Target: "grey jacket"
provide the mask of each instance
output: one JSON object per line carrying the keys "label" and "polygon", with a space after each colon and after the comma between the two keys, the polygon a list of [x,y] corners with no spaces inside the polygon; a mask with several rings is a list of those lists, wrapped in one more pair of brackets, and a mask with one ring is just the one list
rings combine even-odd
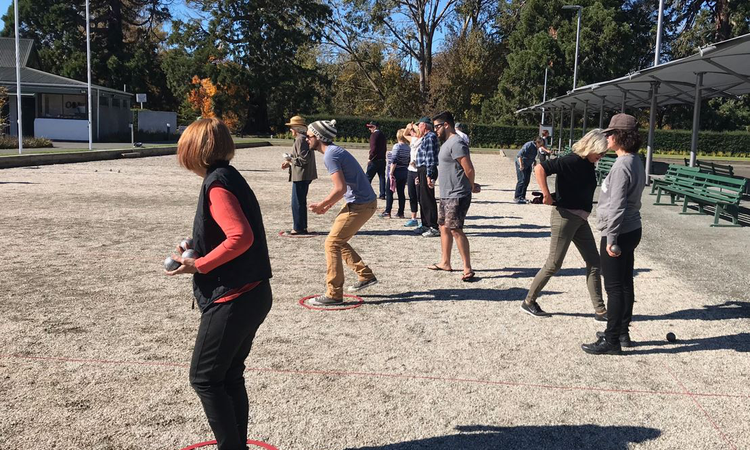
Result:
{"label": "grey jacket", "polygon": [[289,181],[300,181],[313,180],[317,178],[317,173],[315,155],[313,150],[310,150],[306,139],[304,135],[300,134],[295,140],[292,153],[291,165],[289,169]]}
{"label": "grey jacket", "polygon": [[601,232],[602,236],[606,236],[608,245],[616,244],[619,235],[636,230],[642,226],[640,213],[642,193],[644,189],[646,178],[644,168],[639,156],[635,154],[626,154],[617,158],[608,175],[602,183],[597,210],[597,227]]}

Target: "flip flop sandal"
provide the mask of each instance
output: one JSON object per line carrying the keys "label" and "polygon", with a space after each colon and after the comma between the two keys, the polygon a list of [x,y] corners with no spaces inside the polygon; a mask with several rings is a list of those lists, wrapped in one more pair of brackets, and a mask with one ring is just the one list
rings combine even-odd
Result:
{"label": "flip flop sandal", "polygon": [[475,273],[476,272],[472,271],[468,273],[463,275],[461,279],[464,282],[472,282],[477,281],[477,278],[475,277]]}
{"label": "flip flop sandal", "polygon": [[441,267],[436,264],[433,264],[427,267],[429,270],[440,271],[452,272],[454,270],[452,269],[446,269]]}

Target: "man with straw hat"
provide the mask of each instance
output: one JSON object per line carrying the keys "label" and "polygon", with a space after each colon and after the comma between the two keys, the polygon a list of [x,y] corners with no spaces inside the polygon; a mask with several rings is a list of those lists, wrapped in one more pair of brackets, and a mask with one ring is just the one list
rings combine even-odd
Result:
{"label": "man with straw hat", "polygon": [[282,169],[289,169],[289,180],[293,185],[291,204],[293,219],[293,229],[288,233],[294,235],[308,233],[307,220],[307,204],[306,199],[311,181],[317,178],[316,162],[314,152],[309,148],[306,137],[307,124],[302,116],[294,116],[285,125],[289,127],[295,140],[291,154],[285,154],[285,160],[282,164]]}

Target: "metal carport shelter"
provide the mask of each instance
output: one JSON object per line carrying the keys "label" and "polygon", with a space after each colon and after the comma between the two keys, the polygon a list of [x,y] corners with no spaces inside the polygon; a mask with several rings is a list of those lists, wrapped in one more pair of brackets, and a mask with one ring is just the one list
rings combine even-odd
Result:
{"label": "metal carport shelter", "polygon": [[651,174],[651,163],[656,110],[660,106],[693,104],[693,117],[690,166],[695,164],[697,151],[701,100],[716,97],[737,97],[750,93],[750,33],[725,41],[700,48],[698,52],[688,57],[672,61],[649,68],[612,80],[579,87],[565,95],[516,111],[516,114],[547,111],[555,112],[560,112],[560,130],[562,130],[562,116],[565,110],[570,111],[570,139],[572,143],[574,117],[577,111],[582,113],[584,133],[586,129],[589,107],[599,108],[599,127],[603,128],[604,109],[624,112],[627,108],[638,109],[650,108],[646,171],[647,177]]}

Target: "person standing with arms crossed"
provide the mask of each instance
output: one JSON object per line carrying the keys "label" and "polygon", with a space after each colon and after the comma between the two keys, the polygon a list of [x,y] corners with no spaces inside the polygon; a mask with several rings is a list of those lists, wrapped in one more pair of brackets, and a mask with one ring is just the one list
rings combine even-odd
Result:
{"label": "person standing with arms crossed", "polygon": [[272,294],[269,280],[272,275],[262,216],[256,197],[241,174],[229,164],[235,153],[234,143],[228,127],[217,118],[197,120],[184,131],[178,142],[177,158],[181,166],[203,178],[193,229],[194,248],[202,257],[194,258],[171,257],[181,266],[166,275],[193,274],[194,295],[202,313],[189,371],[191,384],[199,397],[220,450],[246,450],[249,405],[244,380],[245,361],[251,349],[256,332],[265,319],[272,305]]}
{"label": "person standing with arms crossed", "polygon": [[281,167],[289,170],[289,180],[293,185],[291,204],[293,219],[293,230],[288,234],[295,235],[308,233],[307,218],[307,197],[310,183],[317,178],[317,172],[314,152],[309,149],[306,137],[307,126],[304,119],[300,116],[293,116],[287,124],[295,140],[292,152]]}
{"label": "person standing with arms crossed", "polygon": [[642,195],[646,180],[645,170],[638,153],[642,140],[637,128],[637,122],[633,116],[625,114],[618,114],[613,116],[606,131],[609,148],[616,151],[617,158],[606,178],[602,183],[597,210],[598,228],[601,233],[600,252],[604,285],[608,299],[607,306],[608,314],[607,327],[605,333],[597,333],[598,340],[594,343],[582,345],[582,349],[588,354],[620,354],[622,346],[629,347],[633,345],[629,335],[629,325],[632,319],[634,301],[634,252],[640,242],[642,234],[642,224],[640,212]]}
{"label": "person standing with arms crossed", "polygon": [[421,216],[422,226],[414,231],[425,237],[440,237],[437,220],[437,206],[434,187],[438,174],[438,160],[439,144],[437,135],[432,131],[432,122],[429,117],[423,117],[417,122],[421,139],[416,158],[416,164],[419,176],[415,182],[419,191],[419,207]]}
{"label": "person standing with arms crossed", "polygon": [[455,123],[452,113],[446,111],[434,117],[434,128],[443,144],[440,148],[438,159],[439,163],[438,173],[440,189],[440,202],[438,212],[438,223],[440,227],[441,243],[441,260],[439,264],[434,264],[428,268],[435,270],[452,271],[451,262],[451,253],[454,239],[464,264],[462,281],[467,282],[475,281],[475,274],[471,266],[469,241],[462,229],[471,201],[472,194],[480,191],[479,185],[474,182],[475,176],[475,170],[470,158],[469,149],[465,142],[455,131]]}
{"label": "person standing with arms crossed", "polygon": [[335,120],[327,121],[322,120],[311,123],[308,127],[307,137],[310,148],[324,154],[324,163],[332,179],[333,187],[328,196],[321,201],[310,205],[310,210],[317,214],[324,214],[343,197],[345,203],[338,213],[325,243],[325,250],[327,267],[326,286],[326,293],[312,299],[308,302],[313,305],[335,305],[343,303],[343,294],[344,276],[342,260],[357,273],[359,279],[357,283],[349,287],[349,291],[354,292],[371,286],[379,282],[374,274],[348,242],[375,213],[377,208],[377,198],[364,172],[358,162],[349,152],[333,143],[337,133]]}

